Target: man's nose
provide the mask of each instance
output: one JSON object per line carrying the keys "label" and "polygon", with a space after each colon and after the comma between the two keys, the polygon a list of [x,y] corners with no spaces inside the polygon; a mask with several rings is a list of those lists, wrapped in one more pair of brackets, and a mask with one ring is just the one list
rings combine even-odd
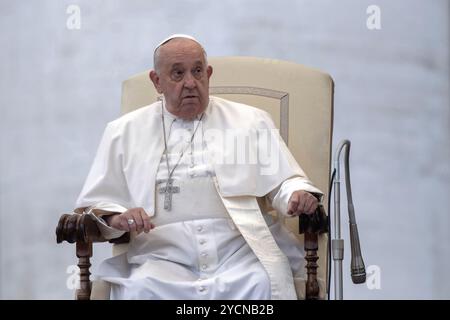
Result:
{"label": "man's nose", "polygon": [[189,89],[194,89],[196,86],[196,80],[192,74],[188,73],[185,78],[184,86]]}

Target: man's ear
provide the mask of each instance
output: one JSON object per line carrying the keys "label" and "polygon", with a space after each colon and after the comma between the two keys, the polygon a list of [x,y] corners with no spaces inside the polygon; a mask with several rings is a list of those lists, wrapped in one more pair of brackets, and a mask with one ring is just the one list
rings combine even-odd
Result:
{"label": "man's ear", "polygon": [[208,79],[210,78],[213,72],[213,70],[212,66],[208,65],[207,70],[207,75]]}
{"label": "man's ear", "polygon": [[161,94],[163,93],[160,85],[160,79],[156,71],[152,70],[151,70],[149,74],[149,76],[154,85],[155,88],[159,94]]}

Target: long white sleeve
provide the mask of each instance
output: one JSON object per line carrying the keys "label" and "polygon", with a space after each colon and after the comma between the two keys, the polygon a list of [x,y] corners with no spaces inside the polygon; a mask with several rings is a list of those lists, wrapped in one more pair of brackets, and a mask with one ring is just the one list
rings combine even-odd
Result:
{"label": "long white sleeve", "polygon": [[109,227],[102,216],[117,212],[121,213],[135,206],[129,191],[127,182],[124,175],[123,162],[123,147],[120,142],[118,130],[111,122],[105,129],[94,160],[87,178],[82,190],[76,202],[76,211],[82,211],[94,218],[104,238],[108,240],[119,237],[125,232]]}
{"label": "long white sleeve", "polygon": [[287,217],[293,217],[287,214],[288,207],[288,203],[291,196],[294,191],[301,190],[309,192],[317,196],[321,199],[323,194],[319,189],[312,185],[312,183],[307,179],[303,177],[294,177],[284,181],[280,186],[270,192],[267,196],[271,203],[273,208],[280,214]]}
{"label": "long white sleeve", "polygon": [[117,238],[123,235],[126,232],[114,228],[109,226],[106,222],[102,217],[109,214],[104,211],[108,212],[121,213],[126,212],[127,208],[111,203],[101,202],[97,204],[89,207],[85,210],[86,214],[90,215],[95,221],[103,237],[108,240]]}
{"label": "long white sleeve", "polygon": [[135,206],[128,187],[128,183],[124,174],[123,162],[124,154],[122,143],[121,143],[119,130],[115,127],[114,123],[109,123],[105,130],[89,173],[81,192],[76,202],[76,208],[85,208],[96,205],[100,203],[110,203],[119,205],[123,207],[130,208]]}

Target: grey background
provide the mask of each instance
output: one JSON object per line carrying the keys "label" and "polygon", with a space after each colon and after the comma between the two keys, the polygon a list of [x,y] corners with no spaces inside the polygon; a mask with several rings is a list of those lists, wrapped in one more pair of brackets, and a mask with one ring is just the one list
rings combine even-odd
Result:
{"label": "grey background", "polygon": [[[116,1],[22,1],[0,0],[0,136],[1,142],[0,179],[0,299],[71,299],[74,293],[66,287],[68,267],[76,263],[73,244],[56,245],[54,230],[60,214],[71,211],[88,171],[105,124],[119,115],[121,82],[132,75],[150,68],[153,47],[162,39],[171,33],[189,33],[198,38],[211,56],[241,55],[266,57],[293,61],[329,72],[336,82],[334,144],[345,138],[352,140],[351,167],[354,201],[366,266],[376,265],[380,268],[381,290],[369,290],[366,285],[352,286],[349,275],[350,252],[347,246],[344,263],[344,297],[351,299],[415,299],[450,298],[450,220],[449,209],[450,205],[449,10],[448,0],[423,1],[417,0],[380,1],[349,0],[341,1],[251,1],[234,0],[214,1]],[[81,30],[68,30],[66,8],[73,3],[81,8]],[[381,30],[368,30],[366,8],[373,3],[381,8]],[[109,255],[109,246],[95,245],[94,271],[99,261]],[[347,218],[343,216],[343,234],[349,246]]]}

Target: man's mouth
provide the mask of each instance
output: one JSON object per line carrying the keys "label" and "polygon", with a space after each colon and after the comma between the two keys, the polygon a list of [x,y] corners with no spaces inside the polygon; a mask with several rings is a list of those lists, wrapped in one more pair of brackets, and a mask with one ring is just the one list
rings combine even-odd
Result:
{"label": "man's mouth", "polygon": [[197,96],[195,95],[187,95],[182,98],[184,99],[197,98]]}

